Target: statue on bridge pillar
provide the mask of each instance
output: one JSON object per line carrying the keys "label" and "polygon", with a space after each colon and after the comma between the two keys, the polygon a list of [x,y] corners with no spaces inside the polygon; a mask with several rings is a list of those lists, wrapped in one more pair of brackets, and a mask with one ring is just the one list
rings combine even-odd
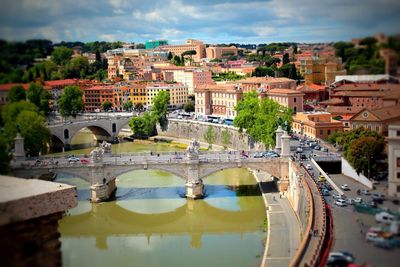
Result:
{"label": "statue on bridge pillar", "polygon": [[105,154],[111,154],[111,144],[105,141],[104,141],[100,144],[100,148],[102,148]]}
{"label": "statue on bridge pillar", "polygon": [[200,144],[196,139],[193,139],[190,143],[186,150],[186,154],[189,159],[198,159],[199,154]]}
{"label": "statue on bridge pillar", "polygon": [[104,149],[100,147],[98,147],[94,149],[90,152],[90,157],[92,158],[93,162],[97,163],[102,161],[103,156],[104,152]]}

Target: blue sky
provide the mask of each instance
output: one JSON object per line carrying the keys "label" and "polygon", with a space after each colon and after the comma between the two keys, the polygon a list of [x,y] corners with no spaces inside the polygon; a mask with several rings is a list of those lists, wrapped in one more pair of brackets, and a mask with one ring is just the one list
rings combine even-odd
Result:
{"label": "blue sky", "polygon": [[143,42],[150,39],[166,39],[171,43],[183,43],[188,37],[203,40],[207,43],[264,43],[290,41],[299,42],[325,42],[343,40],[371,35],[381,31],[388,34],[400,33],[400,0],[269,0],[265,1],[239,0],[227,1],[219,0],[59,0],[2,0],[0,12],[0,38],[8,40],[23,40],[35,38],[45,38],[54,41],[110,41]]}

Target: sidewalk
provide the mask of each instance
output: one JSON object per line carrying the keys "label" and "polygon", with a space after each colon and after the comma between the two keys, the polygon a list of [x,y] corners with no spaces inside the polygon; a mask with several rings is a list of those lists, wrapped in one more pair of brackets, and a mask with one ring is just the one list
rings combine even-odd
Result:
{"label": "sidewalk", "polygon": [[[288,200],[284,197],[281,198],[279,192],[269,193],[262,192],[263,197],[266,207],[268,223],[268,234],[262,264],[261,266],[276,267],[289,266],[291,260],[294,256],[300,244],[300,225],[296,216]],[[264,172],[253,172],[258,182],[266,182],[270,180],[269,175]]]}

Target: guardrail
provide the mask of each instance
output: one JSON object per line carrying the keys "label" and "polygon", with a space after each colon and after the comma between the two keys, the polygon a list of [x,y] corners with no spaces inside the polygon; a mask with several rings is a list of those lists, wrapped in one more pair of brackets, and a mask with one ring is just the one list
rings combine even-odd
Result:
{"label": "guardrail", "polygon": [[307,190],[309,201],[310,210],[306,233],[298,250],[290,265],[293,266],[324,266],[328,254],[332,243],[333,234],[332,225],[332,220],[330,210],[325,201],[318,186],[307,169],[301,164],[303,168],[298,168],[303,176],[302,182]]}

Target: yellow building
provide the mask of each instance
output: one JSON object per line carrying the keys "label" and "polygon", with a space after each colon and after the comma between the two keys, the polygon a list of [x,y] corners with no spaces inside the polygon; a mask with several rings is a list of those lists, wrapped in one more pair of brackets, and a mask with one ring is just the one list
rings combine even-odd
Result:
{"label": "yellow building", "polygon": [[153,84],[148,84],[146,88],[147,100],[146,106],[148,108],[152,106],[154,97],[161,91],[168,91],[170,95],[170,107],[175,108],[182,108],[184,104],[188,102],[188,86],[180,83],[167,84],[163,83],[151,83]]}
{"label": "yellow building", "polygon": [[299,73],[304,77],[306,85],[315,84],[329,85],[334,82],[337,75],[345,75],[347,70],[343,69],[341,60],[337,58],[325,58],[311,57],[309,58],[305,58],[300,60],[300,66]]}
{"label": "yellow building", "polygon": [[343,131],[344,127],[341,121],[337,121],[332,119],[332,114],[325,112],[307,113],[299,112],[293,116],[293,124],[292,129],[294,133],[298,134],[303,135],[309,138],[326,140],[331,133],[338,131]]}
{"label": "yellow building", "polygon": [[209,59],[219,59],[223,57],[224,56],[230,55],[235,56],[238,54],[238,50],[237,47],[234,46],[224,47],[211,46],[206,48],[206,57]]}
{"label": "yellow building", "polygon": [[206,46],[202,41],[200,41],[192,39],[187,39],[186,44],[178,45],[171,45],[159,46],[160,49],[164,51],[170,52],[174,55],[180,56],[183,52],[189,51],[192,50],[196,51],[196,55],[193,55],[193,59],[198,62],[203,58],[205,58],[206,54],[205,52]]}

